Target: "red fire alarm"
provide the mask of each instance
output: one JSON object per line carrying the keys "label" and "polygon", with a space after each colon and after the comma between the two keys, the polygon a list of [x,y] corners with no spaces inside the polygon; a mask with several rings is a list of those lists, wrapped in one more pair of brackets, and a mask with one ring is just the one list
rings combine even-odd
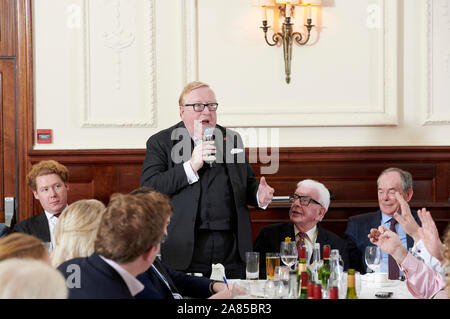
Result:
{"label": "red fire alarm", "polygon": [[50,129],[37,129],[37,143],[41,143],[39,144],[46,143],[52,143],[52,130]]}

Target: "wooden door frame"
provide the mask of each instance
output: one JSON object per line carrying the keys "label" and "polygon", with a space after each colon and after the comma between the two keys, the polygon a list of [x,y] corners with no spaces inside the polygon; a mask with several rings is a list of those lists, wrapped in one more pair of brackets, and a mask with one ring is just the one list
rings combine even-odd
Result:
{"label": "wooden door frame", "polygon": [[31,168],[31,164],[29,158],[29,152],[33,146],[34,119],[33,100],[33,53],[32,30],[32,7],[31,0],[16,0],[17,28],[17,48],[16,57],[17,61],[16,80],[16,97],[17,117],[16,121],[17,125],[17,148],[18,174],[17,178],[18,182],[17,196],[18,206],[17,215],[18,221],[23,220],[33,215],[33,199],[32,194],[26,182],[26,175]]}

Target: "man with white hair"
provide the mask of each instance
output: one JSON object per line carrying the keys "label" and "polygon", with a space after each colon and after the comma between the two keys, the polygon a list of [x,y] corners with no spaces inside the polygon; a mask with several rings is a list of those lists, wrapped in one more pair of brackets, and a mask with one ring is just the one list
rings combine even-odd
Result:
{"label": "man with white hair", "polygon": [[[264,255],[268,252],[279,252],[280,248],[280,243],[285,240],[285,237],[289,237],[301,246],[306,246],[308,253],[308,257],[311,258],[313,248],[315,243],[320,243],[321,247],[327,244],[331,245],[331,249],[338,249],[344,262],[344,269],[348,269],[349,261],[347,242],[335,234],[321,227],[319,223],[323,218],[328,209],[330,202],[330,194],[327,188],[323,184],[313,180],[308,179],[299,182],[295,191],[290,197],[291,207],[289,211],[290,222],[278,223],[262,227],[254,243],[254,251],[260,252],[261,259],[264,261]],[[260,272],[264,277],[265,273],[265,262],[260,262]]]}

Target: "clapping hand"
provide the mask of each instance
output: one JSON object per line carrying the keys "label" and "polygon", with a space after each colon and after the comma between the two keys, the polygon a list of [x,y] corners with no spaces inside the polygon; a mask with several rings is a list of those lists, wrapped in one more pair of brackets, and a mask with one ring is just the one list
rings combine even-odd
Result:
{"label": "clapping hand", "polygon": [[[414,240],[416,242],[422,239],[418,231],[420,227],[419,226],[414,218],[411,213],[410,207],[403,197],[401,196],[399,192],[395,192],[395,196],[397,200],[400,205],[401,210],[401,214],[397,212],[393,215],[396,221],[400,224],[407,234],[411,236]],[[427,211],[424,207],[421,211]],[[420,209],[417,213],[419,214]]]}
{"label": "clapping hand", "polygon": [[373,228],[368,235],[370,242],[378,246],[382,250],[391,255],[399,264],[403,261],[406,256],[408,252],[402,244],[400,239],[397,234],[383,226],[379,226],[378,229]]}
{"label": "clapping hand", "polygon": [[422,227],[419,228],[418,231],[424,243],[426,248],[431,255],[437,259],[442,262],[443,258],[442,253],[444,246],[440,240],[438,231],[433,219],[431,216],[430,212],[424,209],[418,212],[419,217],[422,223]]}

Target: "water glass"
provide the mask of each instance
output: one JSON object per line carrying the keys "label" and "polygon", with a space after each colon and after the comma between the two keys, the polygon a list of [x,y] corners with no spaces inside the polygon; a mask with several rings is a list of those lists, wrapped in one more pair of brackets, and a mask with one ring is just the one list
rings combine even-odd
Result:
{"label": "water glass", "polygon": [[259,268],[260,256],[259,252],[246,252],[246,279],[249,280],[258,280],[259,278]]}

